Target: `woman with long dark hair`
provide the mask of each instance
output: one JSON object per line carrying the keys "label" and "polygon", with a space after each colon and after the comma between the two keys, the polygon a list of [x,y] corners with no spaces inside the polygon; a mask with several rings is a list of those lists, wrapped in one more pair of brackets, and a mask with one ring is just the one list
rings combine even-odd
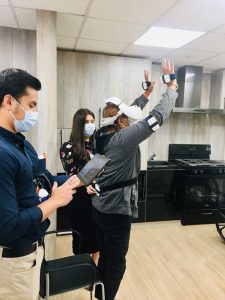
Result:
{"label": "woman with long dark hair", "polygon": [[[72,129],[69,141],[63,144],[60,150],[60,156],[64,169],[68,175],[77,174],[89,160],[90,160],[94,153],[93,137],[95,130],[95,116],[89,109],[79,109],[74,115]],[[74,198],[69,207],[72,229],[74,230],[73,235],[73,250],[74,254],[83,253],[91,253],[93,258],[97,264],[99,247],[97,229],[92,216],[92,207],[91,194],[95,193],[94,187],[90,186],[86,188],[84,187],[79,188],[74,196]],[[76,230],[80,235],[75,234]],[[81,244],[80,242],[80,238],[81,236]]]}

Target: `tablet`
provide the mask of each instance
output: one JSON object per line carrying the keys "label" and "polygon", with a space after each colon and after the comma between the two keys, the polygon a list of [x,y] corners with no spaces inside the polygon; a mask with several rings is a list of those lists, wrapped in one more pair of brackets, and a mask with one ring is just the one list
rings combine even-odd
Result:
{"label": "tablet", "polygon": [[77,175],[78,178],[86,185],[90,185],[93,181],[93,180],[97,178],[98,176],[103,170],[106,165],[110,160],[111,159],[107,158],[106,157],[99,154],[95,154],[91,160],[81,169]]}

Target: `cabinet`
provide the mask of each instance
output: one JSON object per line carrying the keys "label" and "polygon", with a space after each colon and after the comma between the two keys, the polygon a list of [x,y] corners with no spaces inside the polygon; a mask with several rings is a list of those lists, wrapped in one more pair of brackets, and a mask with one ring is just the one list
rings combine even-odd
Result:
{"label": "cabinet", "polygon": [[146,204],[147,186],[147,171],[144,171],[144,170],[140,172],[138,179],[138,218],[133,218],[132,221],[134,223],[145,222],[146,220]]}
{"label": "cabinet", "polygon": [[181,222],[182,225],[197,224],[206,224],[210,223],[214,224],[220,222],[224,222],[224,217],[218,213],[218,208],[220,208],[222,213],[225,214],[225,175],[207,174],[209,175],[186,175],[185,178],[182,198],[184,199],[184,204]]}
{"label": "cabinet", "polygon": [[181,219],[181,213],[182,203],[178,201],[174,194],[174,187],[176,178],[180,178],[181,174],[183,174],[183,170],[167,167],[169,168],[157,168],[149,169],[147,173],[147,186],[146,209],[146,222],[156,221],[160,221],[175,220]]}

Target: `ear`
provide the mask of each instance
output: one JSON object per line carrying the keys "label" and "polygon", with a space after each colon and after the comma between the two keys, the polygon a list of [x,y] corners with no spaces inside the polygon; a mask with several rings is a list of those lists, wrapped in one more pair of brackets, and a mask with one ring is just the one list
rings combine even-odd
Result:
{"label": "ear", "polygon": [[4,96],[3,101],[1,106],[9,110],[11,110],[12,106],[12,96],[8,94]]}
{"label": "ear", "polygon": [[118,125],[121,125],[122,123],[122,118],[120,117],[118,117],[117,120]]}

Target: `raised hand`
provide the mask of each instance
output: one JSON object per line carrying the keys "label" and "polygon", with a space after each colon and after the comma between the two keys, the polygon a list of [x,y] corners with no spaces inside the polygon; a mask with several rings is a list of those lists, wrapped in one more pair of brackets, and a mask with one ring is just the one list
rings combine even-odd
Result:
{"label": "raised hand", "polygon": [[145,82],[150,81],[149,78],[149,72],[146,68],[144,71],[144,78]]}
{"label": "raised hand", "polygon": [[[156,85],[156,81],[152,81],[154,82],[151,82],[150,88],[149,86],[148,88],[145,92],[146,95],[149,96],[153,90],[155,85]],[[145,81],[150,81],[150,73],[146,68],[144,71],[144,77]]]}
{"label": "raised hand", "polygon": [[174,63],[172,62],[170,62],[169,58],[168,60],[164,59],[164,61],[162,63],[162,70],[164,75],[169,74],[171,74],[175,72],[174,69]]}
{"label": "raised hand", "polygon": [[[174,64],[175,63],[171,62],[168,58],[168,60],[164,59],[164,61],[162,63],[162,70],[164,75],[171,74],[175,73]],[[176,91],[178,89],[177,80],[175,79],[173,80],[169,83],[167,84],[168,88],[172,89]]]}

